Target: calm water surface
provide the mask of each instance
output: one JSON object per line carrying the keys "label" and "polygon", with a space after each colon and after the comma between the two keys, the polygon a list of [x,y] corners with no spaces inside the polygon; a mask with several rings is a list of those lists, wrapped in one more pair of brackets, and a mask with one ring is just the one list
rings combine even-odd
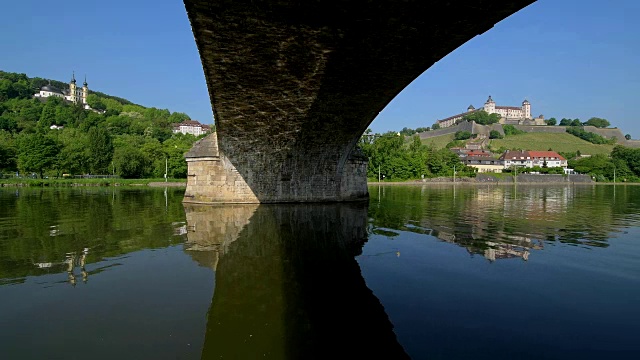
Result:
{"label": "calm water surface", "polygon": [[371,187],[369,204],[183,206],[183,189],[0,189],[0,359],[218,359],[401,358],[426,359],[640,359],[640,186],[500,187],[428,186]]}

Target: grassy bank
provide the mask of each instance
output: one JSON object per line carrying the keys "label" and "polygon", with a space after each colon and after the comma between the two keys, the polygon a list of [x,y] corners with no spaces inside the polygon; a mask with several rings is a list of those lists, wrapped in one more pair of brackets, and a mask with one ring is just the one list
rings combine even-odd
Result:
{"label": "grassy bank", "polygon": [[582,154],[588,154],[592,155],[599,154],[610,154],[614,145],[601,145],[593,144],[567,133],[527,133],[524,134],[508,136],[503,139],[494,139],[490,141],[491,149],[497,149],[503,147],[508,149],[519,148],[527,150],[540,151],[545,151],[549,149],[558,152],[575,152],[579,150]]}
{"label": "grassy bank", "polygon": [[[588,154],[592,155],[599,154],[610,154],[614,145],[601,145],[593,144],[568,133],[526,133],[524,134],[514,135],[508,136],[503,139],[496,139],[490,140],[490,145],[492,149],[496,150],[502,147],[509,149],[520,149],[538,151],[545,151],[549,149],[558,152],[575,152],[579,150],[582,154]],[[437,148],[443,148],[450,142],[454,140],[454,134],[448,134],[440,136],[422,140],[422,143]]]}
{"label": "grassy bank", "polygon": [[[164,183],[165,179],[162,178],[158,179],[39,179],[17,178],[12,178],[8,179],[0,179],[0,186],[7,187],[15,186],[28,187],[63,187],[86,186],[147,186],[152,183],[157,186],[158,183]],[[178,183],[182,183],[186,184],[186,179],[168,179],[168,183],[174,184]]]}
{"label": "grassy bank", "polygon": [[422,140],[422,143],[429,146],[439,149],[445,148],[446,145],[450,142],[454,140],[454,134],[447,134],[439,136]]}

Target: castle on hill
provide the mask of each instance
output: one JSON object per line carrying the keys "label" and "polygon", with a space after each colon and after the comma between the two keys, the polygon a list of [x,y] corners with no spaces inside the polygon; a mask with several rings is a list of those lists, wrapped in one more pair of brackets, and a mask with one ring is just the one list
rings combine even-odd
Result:
{"label": "castle on hill", "polygon": [[546,125],[544,121],[544,116],[541,115],[536,118],[532,118],[531,113],[531,105],[529,101],[525,99],[520,107],[516,106],[498,106],[490,95],[482,108],[476,109],[473,105],[469,105],[466,112],[455,115],[441,120],[437,120],[436,123],[442,128],[453,126],[463,119],[464,116],[473,112],[483,110],[489,114],[498,114],[501,118],[499,122],[500,124],[527,125]]}
{"label": "castle on hill", "polygon": [[73,73],[68,89],[59,89],[50,83],[42,87],[38,93],[34,94],[34,97],[45,99],[52,96],[59,97],[69,102],[76,104],[81,104],[85,109],[90,110],[91,108],[87,102],[87,97],[89,93],[88,84],[86,80],[86,76],[82,87],[77,86],[76,83],[75,74]]}

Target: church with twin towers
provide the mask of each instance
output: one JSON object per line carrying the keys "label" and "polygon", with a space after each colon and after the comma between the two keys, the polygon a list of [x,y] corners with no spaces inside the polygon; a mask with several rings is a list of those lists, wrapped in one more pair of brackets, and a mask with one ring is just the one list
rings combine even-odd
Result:
{"label": "church with twin towers", "polygon": [[545,125],[543,114],[533,119],[531,112],[531,105],[529,101],[525,99],[520,106],[501,106],[497,105],[490,95],[487,100],[481,108],[477,109],[471,104],[467,109],[467,111],[444,119],[438,120],[435,122],[442,128],[449,127],[455,125],[462,120],[464,116],[473,112],[482,110],[490,114],[497,114],[501,117],[499,123],[503,124],[524,125]]}
{"label": "church with twin towers", "polygon": [[82,105],[84,109],[90,110],[91,108],[86,101],[89,94],[88,84],[85,75],[85,79],[81,87],[76,84],[75,73],[73,71],[72,77],[69,83],[69,87],[66,89],[60,89],[54,86],[49,81],[49,84],[42,87],[38,93],[34,94],[34,97],[39,98],[47,98],[52,96],[59,97],[69,102]]}

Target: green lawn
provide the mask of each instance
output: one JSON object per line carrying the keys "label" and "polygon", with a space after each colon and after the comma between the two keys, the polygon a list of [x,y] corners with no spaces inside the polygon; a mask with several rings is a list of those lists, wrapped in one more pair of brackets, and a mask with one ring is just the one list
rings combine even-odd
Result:
{"label": "green lawn", "polygon": [[422,143],[426,145],[430,145],[437,149],[439,149],[443,148],[450,142],[454,140],[454,138],[455,134],[447,134],[445,135],[444,135],[422,140]]}
{"label": "green lawn", "polygon": [[489,141],[492,149],[496,150],[501,147],[509,149],[517,148],[525,150],[534,150],[543,151],[551,149],[557,152],[575,152],[578,150],[584,155],[609,154],[613,148],[613,145],[599,145],[593,144],[567,133],[528,133],[524,134],[509,136],[503,139],[494,139]]}

